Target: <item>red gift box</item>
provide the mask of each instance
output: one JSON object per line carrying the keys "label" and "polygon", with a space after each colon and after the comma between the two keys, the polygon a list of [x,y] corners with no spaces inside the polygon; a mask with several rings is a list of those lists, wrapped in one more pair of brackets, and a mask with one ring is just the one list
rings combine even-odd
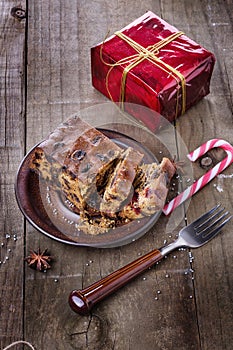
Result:
{"label": "red gift box", "polygon": [[[149,11],[120,31],[91,49],[92,81],[94,87],[114,102],[119,102],[128,109],[127,111],[142,121],[152,130],[156,130],[157,122],[154,111],[171,121],[186,111],[203,97],[209,93],[210,81],[215,61],[214,55],[189,38],[153,13]],[[148,107],[137,112],[137,108],[133,108],[131,104],[136,104]],[[150,109],[153,113],[149,113]]]}

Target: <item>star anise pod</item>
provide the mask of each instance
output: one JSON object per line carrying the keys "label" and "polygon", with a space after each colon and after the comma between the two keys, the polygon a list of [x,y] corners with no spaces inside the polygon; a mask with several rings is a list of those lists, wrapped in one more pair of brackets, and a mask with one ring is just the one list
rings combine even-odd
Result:
{"label": "star anise pod", "polygon": [[42,253],[39,247],[37,251],[34,250],[30,252],[30,255],[25,258],[25,260],[31,268],[32,268],[39,271],[44,271],[51,268],[50,264],[48,264],[52,261],[52,257],[49,255],[45,253],[47,253],[47,249],[45,249]]}

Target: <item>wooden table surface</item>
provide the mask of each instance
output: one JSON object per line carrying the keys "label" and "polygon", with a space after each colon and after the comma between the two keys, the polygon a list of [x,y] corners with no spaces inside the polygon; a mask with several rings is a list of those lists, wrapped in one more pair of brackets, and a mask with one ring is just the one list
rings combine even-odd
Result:
{"label": "wooden table surface", "polygon": [[[174,233],[167,224],[169,219],[163,214],[154,227],[140,239],[121,247],[101,249],[63,244],[42,234],[25,221],[15,199],[14,186],[17,170],[26,152],[69,116],[85,108],[108,100],[91,86],[90,59],[90,47],[102,41],[109,29],[112,34],[150,9],[215,54],[216,62],[211,83],[211,93],[177,120],[176,128],[190,152],[211,138],[224,139],[233,144],[233,123],[232,110],[233,68],[232,22],[233,5],[231,0],[206,0],[138,1],[130,0],[112,1],[56,0],[50,1],[0,0],[0,27],[1,31],[0,54],[0,107],[1,113],[0,146],[1,161],[0,166],[0,261],[0,349],[17,340],[29,341],[37,350],[103,349],[108,350],[194,349],[213,350],[233,349],[233,238],[231,224],[227,225],[221,234],[205,246],[197,250],[184,250],[176,252],[95,307],[89,316],[79,316],[70,309],[67,300],[72,289],[84,287],[151,250],[174,238],[180,228],[185,226],[184,216],[178,228],[174,221]],[[224,177],[217,177],[193,197],[187,211],[187,223],[191,221],[220,201],[232,213],[233,192],[232,187],[232,165],[224,171]],[[39,248],[49,250],[54,259],[52,267],[47,273],[40,273],[29,268],[24,261],[30,250]],[[195,180],[206,172],[197,161],[192,167]],[[216,163],[222,155],[217,149],[211,156]],[[23,345],[18,345],[14,348],[23,349]]]}

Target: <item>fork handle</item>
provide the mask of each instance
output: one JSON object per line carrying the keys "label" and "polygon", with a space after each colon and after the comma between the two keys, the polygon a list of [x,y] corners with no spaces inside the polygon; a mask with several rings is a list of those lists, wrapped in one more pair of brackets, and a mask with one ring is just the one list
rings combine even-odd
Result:
{"label": "fork handle", "polygon": [[155,249],[123,267],[119,269],[105,277],[82,290],[75,290],[70,293],[69,300],[70,307],[76,312],[82,315],[88,314],[91,311],[92,307],[109,295],[113,293],[121,287],[123,286],[164,257],[164,255],[159,249]]}

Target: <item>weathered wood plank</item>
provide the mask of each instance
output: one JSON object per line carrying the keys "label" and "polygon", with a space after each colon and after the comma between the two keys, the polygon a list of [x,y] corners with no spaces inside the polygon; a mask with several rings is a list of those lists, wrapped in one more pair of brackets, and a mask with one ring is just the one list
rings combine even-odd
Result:
{"label": "weathered wood plank", "polygon": [[[232,297],[230,286],[232,275],[230,270],[231,254],[226,246],[230,235],[229,228],[223,231],[225,235],[211,244],[210,248],[193,252],[195,260],[190,264],[188,251],[179,251],[97,306],[90,317],[82,317],[74,314],[69,308],[67,301],[70,290],[84,287],[150,250],[163,244],[164,240],[175,238],[178,228],[171,234],[167,230],[168,218],[163,216],[152,230],[139,240],[129,245],[112,249],[97,249],[66,246],[43,236],[27,224],[27,248],[48,247],[55,259],[52,269],[45,274],[39,273],[26,269],[25,322],[25,337],[41,350],[49,348],[62,349],[112,349],[116,350],[129,349],[196,349],[220,349],[222,343],[227,350],[230,344],[231,312],[227,307],[231,305]],[[115,2],[57,1],[29,2],[29,13],[27,131],[27,150],[42,139],[69,115],[78,112],[82,108],[107,100],[92,88],[90,72],[90,47],[103,40],[108,30],[112,33],[130,22],[149,9],[155,12],[219,56],[212,82],[212,93],[177,121],[177,129],[190,150],[213,136],[224,137],[232,142],[232,101],[229,87],[232,83],[230,75],[231,67],[228,58],[232,49],[229,35],[225,30],[223,37],[212,23],[225,23],[230,4],[222,1],[200,1],[194,2],[180,1],[141,2],[135,6],[134,0]],[[220,194],[211,184],[192,200],[188,213],[189,221],[204,211],[209,204],[221,200],[228,206],[232,203],[231,194],[225,190]],[[227,271],[223,290],[220,289],[221,269]],[[223,253],[224,258],[216,267],[215,259],[219,250]],[[199,176],[204,171],[195,165],[195,176]],[[224,113],[224,117],[219,121],[219,113]],[[211,322],[211,329],[205,325]],[[208,315],[210,305],[211,320]],[[224,36],[224,48],[221,43]],[[208,290],[209,297],[205,298]]]}
{"label": "weathered wood plank", "polygon": [[[232,94],[231,90],[232,68],[231,62],[232,50],[232,4],[219,2],[212,4],[202,2],[203,15],[206,23],[203,31],[203,26],[196,17],[197,27],[192,30],[192,34],[199,33],[200,37],[199,42],[203,42],[204,46],[210,49],[216,55],[216,63],[211,86],[211,94],[193,108],[184,116],[179,119],[178,127],[190,151],[211,138],[222,138],[233,144],[232,133],[233,128],[232,107]],[[194,283],[201,345],[203,349],[231,349],[233,320],[232,309],[233,294],[232,293],[233,275],[230,267],[232,259],[232,248],[233,243],[230,225],[224,229],[223,234],[201,250],[193,252],[195,258],[192,265],[194,271]],[[189,209],[188,214],[189,221],[196,217],[197,212],[205,210],[215,203],[222,202],[228,210],[232,210],[232,192],[228,189],[233,186],[231,176],[223,179],[218,178],[214,180],[192,199]],[[194,169],[196,179],[205,172],[196,164]],[[232,167],[223,172],[226,176],[232,174]]]}
{"label": "weathered wood plank", "polygon": [[23,296],[24,275],[23,271],[24,221],[22,216],[17,206],[14,193],[14,185],[16,172],[24,153],[24,116],[25,110],[24,91],[24,55],[25,33],[25,19],[19,20],[12,16],[11,9],[17,6],[25,9],[25,2],[21,0],[21,5],[16,1],[0,1],[0,73],[0,133],[0,200],[1,204],[0,211],[0,309],[0,348],[4,347],[13,341],[23,337]]}
{"label": "weathered wood plank", "polygon": [[[26,271],[26,337],[40,349],[45,349],[49,346],[59,349],[77,349],[98,348],[130,349],[153,348],[155,341],[160,349],[172,347],[172,340],[178,331],[182,334],[177,343],[180,349],[190,348],[198,349],[198,342],[193,295],[192,277],[189,269],[188,252],[180,252],[135,281],[126,288],[99,305],[90,318],[73,315],[67,304],[67,298],[72,288],[81,288],[145,253],[156,246],[161,246],[165,239],[170,240],[166,231],[167,218],[163,217],[153,230],[140,240],[122,248],[99,250],[94,249],[65,247],[42,236],[29,227],[27,247],[42,245],[49,247],[56,260],[53,270],[42,276],[30,271]],[[28,100],[27,145],[31,147],[36,142],[40,140],[62,120],[66,118],[68,114],[76,112],[81,107],[106,100],[99,93],[93,90],[90,79],[90,46],[103,39],[109,27],[111,31],[118,29],[143,13],[144,8],[132,6],[134,2],[117,7],[112,3],[105,8],[105,3],[96,4],[83,2],[69,4],[55,1],[51,4],[46,2],[29,4],[29,33]],[[38,317],[32,321],[35,310],[31,306],[31,297],[35,305],[40,305]],[[132,10],[129,17],[123,10],[129,6]],[[100,16],[101,8],[106,15]],[[184,330],[190,328],[188,336]],[[36,15],[39,20],[32,20]],[[48,21],[51,29],[47,30]],[[172,306],[176,304],[176,311]],[[59,328],[59,337],[56,336]]]}

